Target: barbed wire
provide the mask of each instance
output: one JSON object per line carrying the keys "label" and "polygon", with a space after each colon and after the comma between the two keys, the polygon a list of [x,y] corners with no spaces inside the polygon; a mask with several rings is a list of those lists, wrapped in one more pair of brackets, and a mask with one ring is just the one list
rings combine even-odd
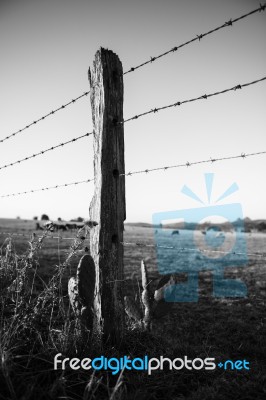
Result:
{"label": "barbed wire", "polygon": [[137,174],[147,173],[156,171],[160,171],[162,170],[166,171],[170,169],[185,167],[189,167],[195,165],[207,163],[213,163],[218,161],[222,161],[236,159],[240,159],[240,158],[244,159],[248,157],[266,154],[266,151],[260,151],[262,152],[248,153],[242,153],[239,155],[225,157],[215,158],[210,157],[210,159],[203,160],[192,162],[187,161],[186,163],[168,166],[159,167],[157,168],[153,168],[142,170],[130,172],[122,174],[119,175],[122,176],[129,176]]}
{"label": "barbed wire", "polygon": [[266,259],[266,252],[256,253],[248,253],[232,251],[229,252],[217,250],[209,250],[200,248],[200,249],[191,248],[185,247],[169,246],[154,244],[148,244],[140,242],[121,242],[122,245],[125,246],[142,247],[160,249],[165,249],[176,250],[179,252],[187,252],[185,251],[196,252],[209,253],[237,255],[242,256],[250,256],[250,257],[254,256],[265,257]]}
{"label": "barbed wire", "polygon": [[52,151],[56,149],[64,146],[68,144],[76,142],[81,139],[85,137],[87,137],[93,134],[93,132],[91,132],[80,136],[61,143],[57,145],[51,147],[47,149],[41,151],[32,155],[16,161],[5,165],[0,167],[0,170],[4,169],[8,167],[13,166],[20,163],[31,159],[44,154],[48,152]]}
{"label": "barbed wire", "polygon": [[238,84],[230,88],[215,92],[209,94],[205,94],[198,97],[193,98],[186,100],[180,101],[164,106],[152,109],[129,118],[122,121],[114,121],[115,124],[123,124],[129,121],[134,120],[149,114],[158,112],[162,110],[178,106],[180,106],[183,104],[192,102],[205,99],[232,91],[235,91],[243,88],[260,82],[266,80],[266,75],[265,77],[255,80],[254,81],[242,84]]}
{"label": "barbed wire", "polygon": [[209,31],[199,35],[197,35],[191,39],[162,53],[157,56],[154,57],[150,57],[150,59],[134,67],[132,67],[127,71],[123,74],[125,75],[134,71],[148,64],[150,64],[159,59],[171,53],[175,52],[181,48],[186,46],[196,41],[200,41],[205,37],[224,28],[229,27],[233,25],[233,23],[237,22],[249,16],[258,12],[264,11],[266,7],[266,3],[262,4],[260,4],[260,7],[245,14],[237,18],[228,20],[228,21],[221,25]]}
{"label": "barbed wire", "polygon": [[[266,252],[247,253],[241,252],[231,251],[229,252],[217,250],[212,250],[198,249],[185,247],[169,246],[153,244],[149,244],[141,242],[120,242],[124,247],[129,246],[147,248],[161,249],[172,250],[176,250],[181,253],[186,252],[196,252],[209,253],[237,255],[241,256],[252,257],[257,257],[266,258]],[[33,232],[25,233],[16,233],[5,231],[0,231],[0,235],[4,235],[8,237],[24,237],[28,239],[32,237]],[[59,235],[56,236],[52,235],[48,235],[46,239],[69,240],[75,240],[75,237],[66,237]]]}
{"label": "barbed wire", "polygon": [[[131,68],[122,75],[126,75],[129,73],[133,72],[138,69],[159,59],[171,53],[175,52],[181,48],[187,46],[195,41],[199,41],[203,38],[226,27],[229,27],[233,25],[233,23],[237,22],[249,16],[258,12],[264,11],[266,7],[266,3],[262,4],[259,5],[261,6],[237,18],[229,20],[223,24],[209,31],[199,35],[197,35],[188,41],[174,47],[169,50],[154,57],[150,57],[150,59],[136,66]],[[73,99],[59,107],[53,110],[47,114],[35,120],[23,128],[16,131],[11,134],[0,140],[0,144],[22,132],[50,116],[61,110],[74,103],[80,99],[88,95],[91,91],[88,91]]]}
{"label": "barbed wire", "polygon": [[[166,170],[182,167],[188,167],[199,164],[208,163],[213,163],[218,161],[222,161],[236,159],[244,159],[248,157],[266,154],[266,151],[260,151],[262,152],[250,153],[242,153],[239,155],[225,157],[215,158],[210,157],[210,159],[197,161],[193,162],[188,162],[181,164],[174,165],[148,169],[136,171],[121,174],[118,176],[131,176],[137,174],[147,173],[161,170],[168,171]],[[89,179],[87,180],[79,181],[68,183],[47,187],[9,194],[1,195],[0,194],[0,198],[6,198],[16,196],[33,193],[47,190],[76,185],[84,183],[88,183],[94,181],[94,179]]]}
{"label": "barbed wire", "polygon": [[[121,122],[114,122],[117,123],[124,123],[141,117],[153,113],[155,113],[164,109],[175,107],[187,103],[209,98],[210,97],[222,94],[231,91],[235,91],[238,89],[249,86],[262,81],[266,80],[266,77],[264,77],[254,81],[242,84],[239,84],[231,88],[226,89],[212,93],[203,95],[198,97],[187,100],[180,101],[169,105],[153,109],[149,111],[136,115]],[[39,152],[20,160],[18,160],[12,163],[4,165],[5,166],[0,167],[0,170],[4,169],[8,167],[13,166],[20,163],[44,154],[44,153],[55,150],[57,148],[62,147],[67,144],[75,142],[85,137],[93,134],[93,132],[87,133],[76,138],[74,138],[68,141],[49,148],[45,150]]]}
{"label": "barbed wire", "polygon": [[35,120],[23,128],[16,131],[11,134],[0,140],[0,143],[2,143],[11,138],[24,131],[34,125],[45,119],[50,116],[63,109],[64,109],[70,105],[73,104],[80,99],[86,96],[91,92],[89,91],[88,91],[66,103],[59,107],[53,110],[47,114]]}
{"label": "barbed wire", "polygon": [[15,193],[3,195],[0,196],[0,198],[4,198],[22,195],[32,193],[44,191],[52,189],[57,189],[62,187],[66,187],[80,184],[84,183],[88,183],[94,181],[94,179],[88,179],[86,180],[73,182],[69,183],[61,184],[53,186],[36,189],[26,191],[22,192]]}

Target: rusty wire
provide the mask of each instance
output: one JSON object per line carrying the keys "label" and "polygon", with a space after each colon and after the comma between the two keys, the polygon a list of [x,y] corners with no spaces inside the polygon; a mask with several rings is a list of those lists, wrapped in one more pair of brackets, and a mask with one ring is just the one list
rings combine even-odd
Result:
{"label": "rusty wire", "polygon": [[20,129],[0,140],[0,143],[2,143],[9,139],[26,130],[27,129],[43,120],[59,111],[74,103],[78,100],[88,95],[91,92],[87,91],[89,92],[85,92],[81,95],[64,104],[56,109],[43,116],[38,119],[35,120],[29,124],[24,127],[25,128]]}
{"label": "rusty wire", "polygon": [[239,155],[230,156],[224,157],[220,157],[214,158],[210,157],[209,159],[192,162],[187,161],[186,163],[179,164],[175,165],[165,166],[156,168],[152,168],[143,170],[135,171],[122,174],[119,175],[121,176],[129,176],[137,174],[147,173],[157,171],[162,171],[162,170],[166,171],[170,169],[185,167],[189,167],[195,165],[209,163],[213,163],[218,161],[222,161],[236,159],[244,159],[248,157],[266,154],[266,151],[260,151],[262,152],[248,153],[242,153]]}
{"label": "rusty wire", "polygon": [[88,183],[94,181],[94,179],[88,179],[86,180],[73,182],[69,183],[61,184],[53,186],[36,189],[26,191],[22,192],[15,193],[3,195],[0,196],[0,198],[4,198],[22,195],[32,193],[50,190],[51,189],[57,189],[62,187],[66,187],[74,185],[76,185],[84,183]]}
{"label": "rusty wire", "polygon": [[125,75],[134,71],[148,64],[150,64],[159,59],[171,53],[175,52],[181,48],[186,46],[196,41],[200,41],[205,37],[224,28],[232,26],[235,22],[239,21],[249,16],[258,12],[264,11],[266,7],[266,3],[262,4],[259,5],[261,6],[256,9],[237,18],[228,20],[228,21],[221,25],[202,34],[198,35],[191,39],[162,53],[157,56],[153,57],[150,57],[150,59],[134,67],[132,67],[127,71],[123,74]]}
{"label": "rusty wire", "polygon": [[254,81],[242,84],[238,84],[230,88],[215,92],[209,94],[205,94],[197,97],[181,101],[178,101],[169,105],[164,106],[152,109],[148,111],[139,114],[119,122],[114,121],[114,124],[122,124],[127,122],[133,120],[137,119],[146,115],[158,112],[162,110],[178,106],[180,106],[183,104],[192,102],[205,99],[232,91],[237,91],[235,90],[241,89],[248,86],[253,85],[259,82],[266,80],[266,75],[265,77],[255,80]]}
{"label": "rusty wire", "polygon": [[0,170],[4,169],[8,167],[13,166],[20,163],[31,159],[44,154],[48,152],[52,151],[56,149],[64,146],[68,144],[76,142],[81,139],[85,137],[87,137],[93,134],[93,132],[90,132],[70,140],[51,147],[47,149],[41,151],[30,156],[28,156],[24,158],[11,163],[0,167]]}

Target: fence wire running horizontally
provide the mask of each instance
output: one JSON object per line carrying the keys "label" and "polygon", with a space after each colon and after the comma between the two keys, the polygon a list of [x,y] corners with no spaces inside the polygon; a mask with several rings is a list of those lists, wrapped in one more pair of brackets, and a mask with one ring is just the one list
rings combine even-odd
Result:
{"label": "fence wire running horizontally", "polygon": [[[27,233],[16,233],[5,231],[0,231],[0,235],[5,236],[8,238],[17,237],[23,237],[27,239],[31,238],[33,234],[30,232],[26,234]],[[59,235],[55,236],[51,235],[47,235],[46,238],[49,239],[66,240],[75,240],[75,237],[66,237]]]}
{"label": "fence wire running horizontally", "polygon": [[53,186],[40,188],[38,189],[34,189],[22,192],[13,193],[4,195],[1,195],[0,198],[4,198],[18,196],[27,194],[32,193],[50,190],[52,189],[56,189],[64,187],[72,186],[81,184],[86,183],[92,182],[95,180],[93,179],[88,179],[86,180],[78,181],[69,183],[61,184]]}
{"label": "fence wire running horizontally", "polygon": [[[153,244],[149,244],[141,242],[122,242],[120,243],[124,246],[129,246],[147,248],[161,249],[165,249],[174,250],[181,253],[186,252],[200,252],[208,254],[208,253],[219,254],[228,254],[228,251],[213,250],[205,249],[200,248],[200,249],[191,248],[179,246],[170,246]],[[266,252],[247,253],[232,251],[230,251],[230,255],[243,256],[255,257],[256,256],[266,259]]]}
{"label": "fence wire running horizontally", "polygon": [[141,174],[153,172],[158,171],[166,171],[170,169],[185,167],[189,167],[195,165],[210,163],[213,163],[219,161],[223,161],[237,159],[244,159],[248,157],[256,156],[261,155],[265,155],[266,151],[260,151],[262,152],[248,153],[242,153],[238,155],[223,157],[214,158],[210,157],[209,159],[192,162],[186,161],[188,162],[180,164],[174,165],[166,166],[155,168],[146,169],[137,171],[129,172],[122,174],[119,175],[121,176],[131,176],[137,174]]}
{"label": "fence wire running horizontally", "polygon": [[4,165],[0,167],[0,170],[4,169],[8,167],[13,166],[37,157],[46,153],[54,150],[58,148],[61,148],[68,144],[76,142],[81,139],[89,136],[93,134],[93,132],[91,132],[80,136],[61,143],[57,145],[51,147],[47,149],[41,151],[30,156],[28,156],[24,158],[13,162],[9,164]]}
{"label": "fence wire running horizontally", "polygon": [[[260,151],[262,152],[248,153],[242,153],[238,155],[223,157],[214,158],[210,157],[209,159],[201,160],[193,162],[188,161],[185,163],[160,167],[141,170],[120,174],[119,176],[130,176],[138,174],[146,174],[151,172],[160,171],[166,171],[170,169],[185,167],[189,167],[195,165],[210,163],[214,163],[214,162],[231,160],[236,159],[245,159],[254,156],[265,155],[266,151]],[[89,179],[85,180],[68,183],[52,186],[20,192],[2,195],[0,195],[0,198],[5,198],[18,196],[37,192],[46,191],[52,189],[56,189],[80,184],[85,183],[93,182],[95,179]]]}
{"label": "fence wire running horizontally", "polygon": [[[150,57],[150,59],[134,67],[132,67],[122,75],[127,75],[127,74],[135,71],[143,67],[148,64],[150,64],[159,59],[169,54],[177,51],[181,48],[186,46],[196,41],[200,41],[205,37],[226,27],[231,27],[235,23],[246,18],[251,15],[260,12],[264,11],[266,7],[266,3],[262,4],[259,5],[261,6],[239,17],[229,20],[221,25],[202,34],[197,35],[191,39],[164,52],[154,57]],[[88,95],[91,91],[86,91],[86,92],[62,105],[41,117],[35,120],[24,127],[16,131],[2,139],[0,139],[0,144],[11,138],[24,131],[34,125],[35,125],[41,121],[74,103],[80,99]]]}
{"label": "fence wire running horizontally", "polygon": [[80,99],[86,96],[91,92],[89,91],[87,92],[85,92],[81,95],[64,104],[57,108],[53,110],[47,114],[35,120],[29,124],[25,126],[25,127],[18,130],[11,134],[0,140],[0,143],[2,143],[11,138],[12,137],[13,137],[24,131],[34,125],[35,125],[41,121],[63,109],[64,109],[70,105],[73,104]]}
{"label": "fence wire running horizontally", "polygon": [[265,10],[266,6],[266,2],[257,8],[248,13],[245,14],[237,18],[228,20],[228,21],[221,25],[202,34],[197,35],[191,39],[162,53],[157,56],[153,57],[150,57],[150,59],[134,67],[132,67],[123,74],[125,75],[145,66],[145,65],[150,64],[159,59],[171,53],[173,53],[177,51],[181,48],[186,46],[196,41],[200,41],[205,37],[224,28],[233,26],[234,23],[244,19],[245,18],[251,15]]}
{"label": "fence wire running horizontally", "polygon": [[138,119],[139,118],[149,114],[156,113],[162,110],[174,107],[181,106],[182,104],[189,103],[200,100],[207,99],[211,97],[223,94],[231,91],[235,91],[263,81],[266,80],[266,75],[265,77],[255,80],[254,81],[242,84],[238,84],[230,88],[208,94],[206,94],[193,98],[181,101],[178,101],[174,103],[164,106],[152,109],[148,111],[139,114],[119,122],[114,121],[114,123],[118,123],[123,124],[129,121]]}
{"label": "fence wire running horizontally", "polygon": [[[204,249],[200,248],[200,249],[186,247],[180,246],[162,245],[140,242],[128,242],[124,241],[120,243],[125,247],[134,247],[145,248],[160,249],[173,250],[179,253],[190,252],[194,252],[198,253],[199,252],[209,254],[209,253],[214,254],[222,254],[227,255],[229,251],[216,250]],[[237,256],[256,257],[260,257],[260,259],[266,259],[266,252],[244,253],[245,252],[230,251],[230,255]],[[17,237],[32,238],[33,234],[32,232],[26,233],[14,233],[6,231],[0,231],[0,235],[5,236],[8,238]],[[47,239],[66,240],[75,240],[77,237],[65,237],[61,235],[55,235],[57,236],[51,234],[46,236]]]}
{"label": "fence wire running horizontally", "polygon": [[[153,114],[165,109],[172,108],[177,106],[181,106],[182,104],[189,103],[200,100],[226,93],[231,91],[235,91],[266,80],[266,77],[264,77],[244,84],[239,84],[230,88],[208,94],[205,94],[198,97],[176,102],[169,105],[156,108],[150,110],[140,114],[134,116],[123,121],[114,121],[115,124],[121,123],[122,124],[139,118],[149,114]],[[93,132],[90,132],[70,140],[51,147],[49,148],[33,154],[24,158],[2,166],[1,165],[0,170],[16,165],[34,158],[56,149],[64,146],[68,144],[73,143],[85,137],[89,136],[93,134]],[[149,172],[148,170],[144,172]]]}

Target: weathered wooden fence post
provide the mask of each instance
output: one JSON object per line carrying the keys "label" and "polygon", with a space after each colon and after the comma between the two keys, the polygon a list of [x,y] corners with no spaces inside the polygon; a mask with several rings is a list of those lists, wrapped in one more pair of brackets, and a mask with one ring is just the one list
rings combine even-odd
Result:
{"label": "weathered wooden fence post", "polygon": [[101,48],[96,54],[92,69],[89,73],[89,77],[91,89],[91,101],[94,130],[94,166],[95,190],[93,199],[90,206],[90,219],[99,223],[92,231],[90,241],[90,250],[95,263],[96,271],[95,299],[94,304],[95,316],[94,329],[105,342],[117,343],[122,339],[124,328],[124,311],[123,288],[124,273],[123,268],[123,239],[124,221],[126,217],[125,208],[125,178],[119,174],[124,174],[124,127],[119,121],[123,121],[123,74],[122,65],[117,55],[106,49]]}

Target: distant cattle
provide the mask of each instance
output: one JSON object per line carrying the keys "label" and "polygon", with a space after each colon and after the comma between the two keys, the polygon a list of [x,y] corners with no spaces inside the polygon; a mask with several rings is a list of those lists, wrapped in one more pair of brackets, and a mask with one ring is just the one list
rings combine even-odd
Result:
{"label": "distant cattle", "polygon": [[172,235],[179,235],[179,230],[173,230]]}
{"label": "distant cattle", "polygon": [[82,228],[84,225],[83,223],[67,223],[66,225],[67,229],[72,230],[74,230]]}
{"label": "distant cattle", "polygon": [[72,229],[77,229],[77,224],[73,223],[70,223],[66,224],[67,229],[74,230]]}
{"label": "distant cattle", "polygon": [[68,229],[66,225],[67,224],[61,224],[53,223],[52,228],[53,231],[67,231]]}

